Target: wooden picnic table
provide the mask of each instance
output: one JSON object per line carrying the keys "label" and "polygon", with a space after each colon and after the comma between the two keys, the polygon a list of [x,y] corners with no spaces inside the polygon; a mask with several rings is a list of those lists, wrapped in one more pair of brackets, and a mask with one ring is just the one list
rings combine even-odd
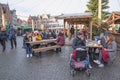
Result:
{"label": "wooden picnic table", "polygon": [[86,42],[86,47],[97,48],[101,48],[102,46],[102,45],[97,43],[97,41],[88,41],[90,42]]}
{"label": "wooden picnic table", "polygon": [[47,40],[36,41],[32,42],[34,41],[29,42],[25,42],[28,43],[32,46],[38,44],[46,43],[44,44],[48,43],[55,42],[58,40],[56,39],[45,39]]}
{"label": "wooden picnic table", "polygon": [[[32,40],[31,42],[26,42],[27,44],[30,44],[31,46],[33,46],[32,48],[33,53],[38,53],[42,51],[47,51],[47,50],[56,49],[56,48],[61,48],[63,46],[57,45],[57,44],[56,45],[48,45],[47,47],[46,44],[52,43],[52,42],[56,43],[57,39],[46,39],[47,40],[35,41],[33,42]],[[39,47],[35,47],[34,45],[39,45],[40,44],[41,45],[41,44],[45,46],[39,46]],[[34,48],[33,48],[34,47]]]}

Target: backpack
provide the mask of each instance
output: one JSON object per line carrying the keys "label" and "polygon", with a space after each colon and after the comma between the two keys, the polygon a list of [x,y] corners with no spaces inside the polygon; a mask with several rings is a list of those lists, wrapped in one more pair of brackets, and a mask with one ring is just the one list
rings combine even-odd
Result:
{"label": "backpack", "polygon": [[105,50],[105,48],[102,49],[103,61],[107,63],[109,60],[109,52]]}

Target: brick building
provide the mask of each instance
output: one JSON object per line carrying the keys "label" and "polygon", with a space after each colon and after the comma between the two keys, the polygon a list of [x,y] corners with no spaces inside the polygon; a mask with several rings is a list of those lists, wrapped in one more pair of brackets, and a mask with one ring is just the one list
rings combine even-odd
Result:
{"label": "brick building", "polygon": [[38,16],[29,16],[27,21],[27,25],[30,26],[32,26],[32,21],[33,19],[33,23],[35,27],[39,27],[40,25],[39,20],[40,20]]}
{"label": "brick building", "polygon": [[0,3],[0,27],[3,27],[3,16],[4,18],[4,22],[5,28],[7,24],[12,22],[12,15],[8,4],[4,4]]}

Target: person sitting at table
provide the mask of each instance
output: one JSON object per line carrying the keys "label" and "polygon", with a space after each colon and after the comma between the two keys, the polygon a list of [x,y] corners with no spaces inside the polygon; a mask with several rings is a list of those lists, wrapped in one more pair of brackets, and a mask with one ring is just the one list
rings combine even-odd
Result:
{"label": "person sitting at table", "polygon": [[42,40],[42,36],[38,33],[37,32],[36,41],[41,41]]}
{"label": "person sitting at table", "polygon": [[47,34],[45,30],[42,32],[42,37],[43,39],[47,39]]}
{"label": "person sitting at table", "polygon": [[53,39],[53,36],[51,31],[50,30],[47,34],[47,39]]}
{"label": "person sitting at table", "polygon": [[25,43],[28,42],[32,41],[32,39],[31,35],[27,32],[23,39],[24,42],[24,46],[26,50],[27,59],[29,56],[32,57],[32,47],[29,43]]}
{"label": "person sitting at table", "polygon": [[[47,35],[47,39],[54,39],[53,35],[52,34],[51,30],[50,30]],[[54,42],[50,42],[52,43],[49,43],[47,44],[53,46],[57,44]]]}
{"label": "person sitting at table", "polygon": [[[72,46],[74,50],[78,48],[83,48],[84,49],[86,45],[86,41],[82,33],[81,32],[77,32],[77,36],[73,39]],[[88,55],[87,59],[88,57],[89,68],[93,68],[92,67],[89,61],[89,53]]]}
{"label": "person sitting at table", "polygon": [[86,43],[86,41],[82,34],[83,33],[78,32],[77,35],[73,40],[72,45],[73,49],[80,48],[84,48]]}
{"label": "person sitting at table", "polygon": [[100,37],[100,44],[104,47],[106,43],[106,40],[103,32],[102,34],[101,32]]}
{"label": "person sitting at table", "polygon": [[56,33],[54,29],[51,33],[54,39],[55,37],[56,39]]}
{"label": "person sitting at table", "polygon": [[[103,47],[104,47],[106,43],[106,39],[105,38],[104,33],[101,33],[99,38],[97,38],[98,44],[99,44]],[[94,53],[99,53],[100,50],[98,48],[94,48]]]}
{"label": "person sitting at table", "polygon": [[[117,44],[115,40],[115,37],[114,36],[110,34],[110,35],[107,36],[107,41],[104,47],[104,48],[107,52],[108,50],[109,58],[108,64],[113,63],[114,59],[115,61],[117,50]],[[99,55],[99,60],[93,61],[99,65],[99,67],[104,67],[104,64],[101,63],[104,62],[103,59],[103,55],[101,55],[100,57]],[[103,53],[102,52],[102,54],[103,54]]]}
{"label": "person sitting at table", "polygon": [[37,40],[36,39],[37,33],[35,32],[33,32],[31,33],[32,39],[33,42]]}
{"label": "person sitting at table", "polygon": [[[63,46],[65,43],[65,39],[64,34],[60,31],[57,37],[57,45]],[[61,53],[61,48],[57,48],[56,51],[57,52],[59,52],[60,51]]]}

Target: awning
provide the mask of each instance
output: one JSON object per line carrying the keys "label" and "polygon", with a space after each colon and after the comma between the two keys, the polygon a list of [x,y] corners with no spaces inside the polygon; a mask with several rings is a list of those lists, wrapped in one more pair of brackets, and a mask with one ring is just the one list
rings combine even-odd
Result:
{"label": "awning", "polygon": [[[32,26],[24,26],[20,29],[25,30],[32,30]],[[38,30],[42,30],[40,28],[36,27],[33,29]]]}

